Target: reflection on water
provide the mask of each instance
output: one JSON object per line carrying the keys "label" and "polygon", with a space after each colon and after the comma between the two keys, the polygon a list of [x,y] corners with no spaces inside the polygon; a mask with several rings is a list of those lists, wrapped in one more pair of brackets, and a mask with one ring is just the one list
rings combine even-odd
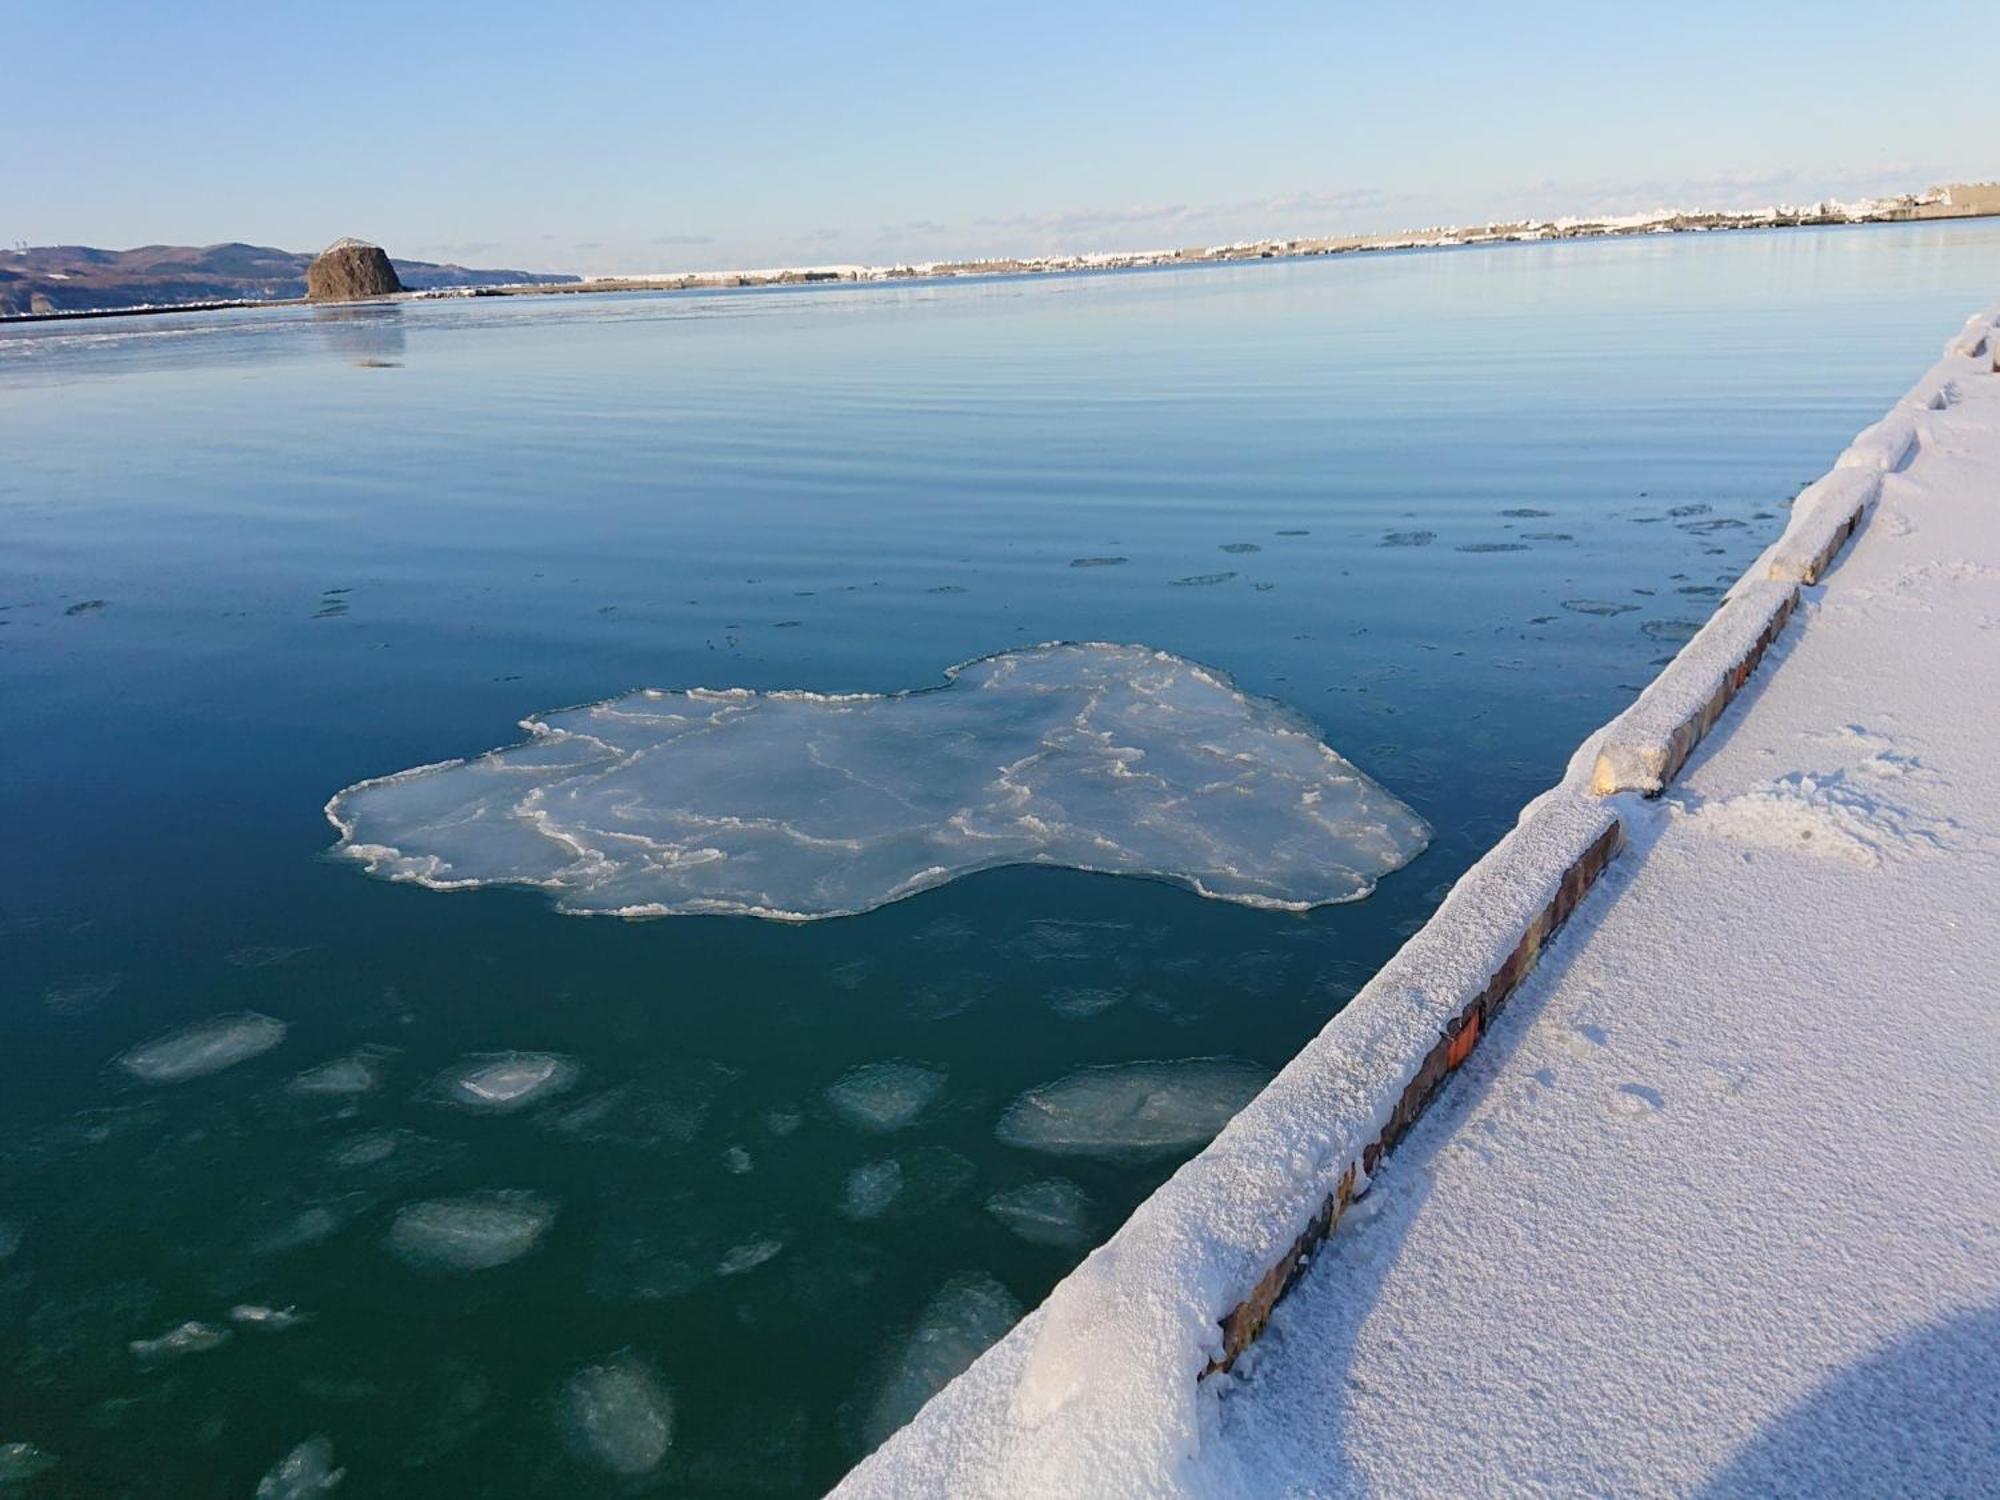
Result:
{"label": "reflection on water", "polygon": [[[251,1495],[261,1480],[365,1495],[816,1494],[1071,1265],[1348,998],[1781,525],[1789,497],[1916,377],[1989,286],[2000,226],[1954,225],[1669,238],[1049,279],[709,295],[473,299],[0,328],[0,1036],[0,1444],[42,1497]],[[1434,830],[1432,846],[1361,901],[1295,915],[1218,902],[1154,881],[1015,867],[972,874],[859,916],[794,926],[731,918],[568,919],[531,891],[436,895],[327,860],[326,795],[365,777],[515,742],[524,710],[611,701],[642,687],[894,693],[961,662],[1048,640],[1148,642],[1286,706]]]}
{"label": "reflection on water", "polygon": [[405,348],[403,308],[396,303],[367,303],[348,306],[328,306],[311,309],[312,329],[325,348],[342,360],[361,367],[394,367],[402,365]]}

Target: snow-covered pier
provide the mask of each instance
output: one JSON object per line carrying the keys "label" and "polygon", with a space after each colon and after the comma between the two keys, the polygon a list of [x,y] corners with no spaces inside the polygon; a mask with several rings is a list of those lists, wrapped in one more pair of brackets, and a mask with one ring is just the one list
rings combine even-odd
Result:
{"label": "snow-covered pier", "polygon": [[865,1496],[1994,1493],[2000,1425],[2000,759],[1993,754],[2000,678],[2000,335],[1986,314],[1955,335],[1941,363],[1798,499],[1790,525],[1638,703],[1580,747],[1566,775],[1456,887],[1431,922],[1231,1125],[1012,1331],[851,1476],[838,1493]]}

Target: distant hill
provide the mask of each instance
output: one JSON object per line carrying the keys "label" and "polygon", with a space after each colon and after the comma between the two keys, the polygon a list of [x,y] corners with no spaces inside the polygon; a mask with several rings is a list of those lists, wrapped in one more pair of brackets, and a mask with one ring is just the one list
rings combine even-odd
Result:
{"label": "distant hill", "polygon": [[[24,251],[0,250],[0,315],[117,308],[161,303],[302,298],[305,294],[305,271],[313,255],[239,243],[198,247],[154,245],[119,251],[79,246],[32,247]],[[392,262],[404,286],[412,290],[516,284],[552,284],[578,281],[576,276],[503,269],[479,269],[399,259]]]}

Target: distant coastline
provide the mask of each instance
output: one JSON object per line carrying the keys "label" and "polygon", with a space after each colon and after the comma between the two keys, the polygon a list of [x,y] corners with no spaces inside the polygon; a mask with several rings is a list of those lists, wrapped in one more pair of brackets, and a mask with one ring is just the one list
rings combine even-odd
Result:
{"label": "distant coastline", "polygon": [[[1828,200],[1802,206],[1782,205],[1746,211],[1677,209],[1627,215],[1536,219],[1367,234],[1254,239],[1204,247],[1019,257],[613,275],[591,277],[499,272],[524,279],[418,287],[396,299],[701,290],[909,281],[1003,275],[1050,274],[1301,258],[1383,251],[1785,228],[1956,220],[2000,216],[2000,182],[1945,184],[1921,192],[1847,202]],[[0,315],[0,324],[291,305],[303,300],[295,297],[247,296],[107,307],[58,308]],[[0,252],[0,276],[6,272],[5,254]],[[478,275],[450,266],[462,278]]]}
{"label": "distant coastline", "polygon": [[1069,272],[1312,257],[1373,251],[1743,230],[2000,217],[2000,182],[1942,185],[1923,192],[1850,202],[1824,201],[1802,207],[1786,205],[1746,211],[1668,210],[1621,216],[1571,217],[1340,236],[1271,238],[1179,249],[901,263],[884,266],[853,265],[604,276],[559,284],[474,289],[471,295],[513,295],[707,289]]}
{"label": "distant coastline", "polygon": [[[196,246],[152,244],[119,251],[71,244],[0,249],[0,318],[108,316],[166,310],[191,311],[249,305],[277,305],[305,299],[312,254],[237,242]],[[401,285],[414,291],[581,279],[521,269],[464,266],[415,260],[393,261]]]}

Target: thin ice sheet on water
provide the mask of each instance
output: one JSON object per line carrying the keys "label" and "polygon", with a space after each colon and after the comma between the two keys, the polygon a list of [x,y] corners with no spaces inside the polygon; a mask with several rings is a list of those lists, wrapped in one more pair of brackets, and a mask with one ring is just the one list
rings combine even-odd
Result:
{"label": "thin ice sheet on water", "polygon": [[980,869],[1027,863],[1169,878],[1217,899],[1292,910],[1360,898],[1424,847],[1429,830],[1415,813],[1323,743],[1309,723],[1281,705],[1242,694],[1219,672],[1141,645],[1053,644],[1000,653],[950,669],[945,687],[887,695],[655,689],[523,721],[531,738],[513,747],[355,784],[327,804],[344,853],[378,875],[448,890],[506,883],[545,888],[565,911],[633,916],[715,911],[800,920],[861,912]]}

